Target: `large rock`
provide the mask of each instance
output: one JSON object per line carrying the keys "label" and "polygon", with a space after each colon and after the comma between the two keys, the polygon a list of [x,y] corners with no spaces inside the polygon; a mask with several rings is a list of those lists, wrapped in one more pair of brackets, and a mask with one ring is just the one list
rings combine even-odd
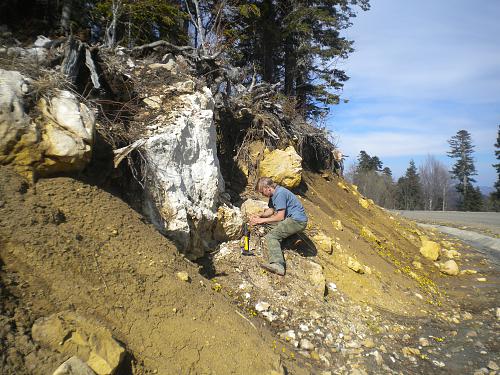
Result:
{"label": "large rock", "polygon": [[24,97],[30,90],[30,80],[19,73],[15,71],[7,71],[0,68],[0,164],[13,164],[22,173],[31,174],[33,169],[32,165],[41,159],[41,153],[36,151],[36,146],[39,141],[39,139],[35,125],[25,111],[25,102]]}
{"label": "large rock", "polygon": [[[30,92],[32,82],[17,72],[0,70],[0,164],[12,164],[21,173],[29,177],[36,173],[43,176],[63,172],[74,172],[82,170],[90,160],[94,134],[95,119],[93,113],[71,93],[67,91],[59,91],[51,98],[39,100],[37,111],[29,107],[29,102],[24,97]],[[29,113],[37,113],[37,118],[30,118]]]}
{"label": "large rock", "polygon": [[242,205],[241,207],[241,211],[244,217],[249,218],[254,215],[258,215],[262,213],[267,207],[268,209],[268,203],[260,200],[247,199]]}
{"label": "large rock", "polygon": [[212,245],[214,224],[216,219],[220,193],[225,189],[220,170],[216,147],[216,129],[213,119],[214,101],[211,93],[207,86],[193,92],[177,96],[174,107],[169,109],[170,113],[161,113],[148,125],[149,131],[142,149],[142,153],[148,162],[146,191],[145,210],[155,225],[176,242],[179,247],[191,259],[200,258]]}
{"label": "large rock", "polygon": [[243,216],[239,208],[235,207],[230,207],[225,205],[221,205],[218,209],[217,216],[217,222],[215,232],[215,238],[219,241],[223,241],[234,240],[240,238],[242,232],[243,220]]}
{"label": "large rock", "polygon": [[259,176],[264,176],[272,178],[273,181],[287,188],[291,189],[297,187],[301,181],[301,175],[302,169],[301,165],[302,159],[297,153],[293,147],[289,146],[284,150],[277,149],[271,152],[267,149],[264,153],[264,159],[260,162],[259,169]]}
{"label": "large rock", "polygon": [[51,98],[49,102],[44,99],[40,100],[39,107],[42,111],[43,117],[39,123],[42,133],[42,138],[45,150],[44,154],[45,158],[38,168],[38,171],[45,175],[63,172],[73,172],[82,170],[91,159],[92,146],[94,137],[94,133],[95,119],[93,113],[83,104],[79,102],[73,94],[67,91],[60,91],[57,96]]}
{"label": "large rock", "polygon": [[125,350],[112,336],[110,331],[106,328],[92,321],[86,319],[73,312],[65,311],[50,316],[46,318],[41,318],[36,321],[32,328],[32,336],[35,341],[50,348],[55,351],[65,354],[74,356],[76,355],[85,361],[90,368],[98,375],[106,375],[114,373],[125,355]]}
{"label": "large rock", "polygon": [[437,260],[439,258],[440,250],[440,245],[436,242],[424,239],[422,239],[422,244],[420,248],[420,252],[424,257],[433,261]]}
{"label": "large rock", "polygon": [[320,232],[312,237],[312,239],[317,248],[322,251],[328,254],[332,254],[333,252],[333,248],[335,243],[331,238],[327,236],[322,232]]}
{"label": "large rock", "polygon": [[440,265],[440,271],[445,274],[453,276],[455,276],[459,274],[459,268],[457,264],[454,260],[449,260],[441,264]]}

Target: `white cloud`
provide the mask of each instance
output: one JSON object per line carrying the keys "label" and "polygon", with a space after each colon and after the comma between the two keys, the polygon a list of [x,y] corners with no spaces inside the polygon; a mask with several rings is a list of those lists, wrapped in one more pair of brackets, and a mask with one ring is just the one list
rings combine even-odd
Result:
{"label": "white cloud", "polygon": [[447,141],[459,130],[466,129],[471,133],[476,152],[479,184],[492,185],[495,180],[489,165],[494,162],[493,150],[500,118],[500,1],[486,0],[473,4],[467,0],[427,0],[411,1],[389,0],[371,0],[372,10],[361,12],[346,36],[354,40],[357,51],[341,66],[351,78],[344,86],[344,96],[351,102],[334,107],[327,126],[338,136],[340,147],[354,160],[361,149],[394,164],[396,170],[402,170],[411,158],[419,159],[429,153],[444,158],[449,148]]}

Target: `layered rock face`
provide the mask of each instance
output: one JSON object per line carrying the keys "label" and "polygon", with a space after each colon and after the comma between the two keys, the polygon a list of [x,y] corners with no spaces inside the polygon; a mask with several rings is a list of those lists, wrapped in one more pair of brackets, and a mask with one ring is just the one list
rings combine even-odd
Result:
{"label": "layered rock face", "polygon": [[66,90],[57,91],[51,98],[38,100],[37,110],[28,107],[26,98],[32,89],[32,82],[18,72],[0,70],[0,163],[14,165],[17,170],[27,177],[31,177],[35,174],[43,176],[47,176],[62,172],[66,173],[80,171],[90,162],[94,134],[95,120],[93,114],[85,104],[79,102],[73,94]]}

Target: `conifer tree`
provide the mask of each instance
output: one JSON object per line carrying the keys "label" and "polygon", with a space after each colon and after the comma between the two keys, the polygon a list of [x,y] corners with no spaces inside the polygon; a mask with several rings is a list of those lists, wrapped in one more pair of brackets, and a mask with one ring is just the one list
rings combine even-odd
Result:
{"label": "conifer tree", "polygon": [[409,166],[406,171],[405,175],[398,179],[397,186],[397,196],[398,208],[406,210],[413,210],[421,208],[422,195],[422,191],[419,174],[417,173],[417,169],[413,160],[410,160]]}
{"label": "conifer tree", "polygon": [[477,174],[474,164],[473,156],[474,146],[472,143],[471,136],[469,132],[465,130],[461,130],[447,142],[451,145],[451,151],[447,152],[448,156],[457,160],[450,172],[457,181],[456,190],[462,195],[461,203],[461,207],[464,208],[469,206],[467,199],[474,197],[474,193],[468,195],[468,190],[472,187],[471,183],[476,181],[471,177]]}
{"label": "conifer tree", "polygon": [[500,200],[500,125],[498,126],[497,139],[495,145],[494,145],[496,149],[495,152],[495,156],[496,158],[499,162],[498,163],[493,165],[494,168],[496,168],[497,176],[497,180],[494,185],[494,186],[496,190],[493,194],[497,200]]}

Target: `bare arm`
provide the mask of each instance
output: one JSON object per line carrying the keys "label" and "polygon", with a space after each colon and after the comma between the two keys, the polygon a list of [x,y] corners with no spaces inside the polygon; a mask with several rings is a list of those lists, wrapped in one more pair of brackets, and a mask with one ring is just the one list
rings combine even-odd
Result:
{"label": "bare arm", "polygon": [[[255,216],[249,219],[251,220],[249,221],[251,225],[261,224],[270,223],[283,221],[285,218],[285,211],[284,209],[276,212],[271,215],[272,216],[266,217],[259,217]],[[267,209],[263,212],[265,212],[270,209]]]}
{"label": "bare arm", "polygon": [[267,218],[271,216],[275,213],[274,209],[270,208],[267,208],[258,216],[262,218]]}

